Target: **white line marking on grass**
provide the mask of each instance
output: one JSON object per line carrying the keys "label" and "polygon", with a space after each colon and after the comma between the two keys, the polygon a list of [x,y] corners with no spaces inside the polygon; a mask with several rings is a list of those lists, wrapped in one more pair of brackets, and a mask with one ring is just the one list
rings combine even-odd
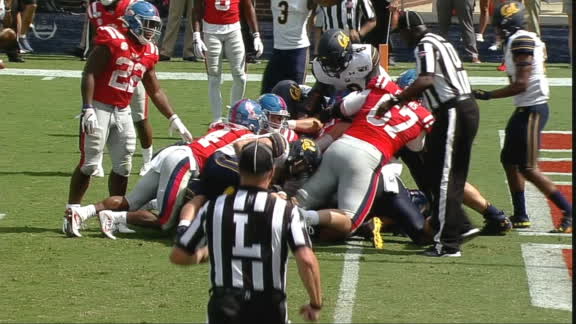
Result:
{"label": "white line marking on grass", "polygon": [[571,153],[572,151],[572,149],[540,149],[540,152],[564,152]]}
{"label": "white line marking on grass", "polygon": [[542,133],[561,134],[572,134],[572,131],[565,131],[549,130],[545,130],[547,131],[542,131]]}
{"label": "white line marking on grass", "polygon": [[574,184],[570,181],[554,181],[554,184],[557,185],[568,185],[572,186]]}
{"label": "white line marking on grass", "polygon": [[562,253],[562,249],[572,249],[572,245],[542,244],[537,244],[529,243],[527,244],[522,244],[522,253],[526,267],[527,276],[532,305],[539,307],[572,311],[572,281]]}
{"label": "white line marking on grass", "polygon": [[547,175],[551,175],[568,176],[572,176],[572,173],[570,172],[542,172],[542,174]]}
{"label": "white line marking on grass", "polygon": [[[66,78],[81,78],[81,71],[77,70],[57,70],[35,69],[20,69],[8,68],[0,71],[0,75],[21,76],[61,77]],[[186,73],[184,72],[157,72],[158,78],[162,80],[207,80],[207,76],[205,72]],[[509,83],[508,78],[502,77],[470,77],[470,80],[473,85],[508,85]],[[549,85],[552,86],[572,87],[572,78],[548,78]],[[261,74],[247,74],[247,81],[255,81],[259,82],[263,79]],[[224,81],[232,81],[232,77],[230,73],[224,73],[222,76]],[[311,75],[308,75],[306,79],[307,84],[315,82],[315,78]]]}
{"label": "white line marking on grass", "polygon": [[558,233],[541,232],[531,231],[528,229],[517,229],[517,230],[521,236],[547,236],[566,237],[572,237],[572,234]]}
{"label": "white line marking on grass", "polygon": [[336,304],[334,316],[334,323],[351,323],[354,306],[356,290],[360,268],[359,261],[363,248],[355,246],[348,245],[347,253],[344,257],[344,263],[338,297]]}
{"label": "white line marking on grass", "polygon": [[5,219],[6,214],[4,213],[0,213],[0,219],[1,221],[4,217]]}
{"label": "white line marking on grass", "polygon": [[47,81],[53,80],[56,78],[52,76],[48,77],[45,77],[40,80]]}
{"label": "white line marking on grass", "polygon": [[545,157],[541,157],[537,160],[542,161],[560,162],[567,162],[572,161],[572,158],[553,158]]}

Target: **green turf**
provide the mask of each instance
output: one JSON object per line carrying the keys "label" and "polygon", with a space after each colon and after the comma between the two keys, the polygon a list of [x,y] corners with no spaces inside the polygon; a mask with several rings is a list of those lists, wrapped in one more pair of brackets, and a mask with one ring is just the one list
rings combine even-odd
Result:
{"label": "green turf", "polygon": [[[204,322],[208,290],[208,266],[184,269],[168,263],[171,240],[170,236],[150,230],[138,229],[138,234],[122,235],[116,242],[102,238],[93,219],[82,239],[67,239],[59,231],[67,195],[70,174],[79,157],[77,133],[80,102],[79,79],[59,78],[43,82],[40,77],[0,76],[0,95],[4,116],[0,123],[0,212],[8,215],[0,221],[0,322],[165,322]],[[382,251],[364,248],[360,265],[360,275],[353,316],[354,322],[444,323],[464,322],[485,323],[542,323],[571,322],[572,312],[532,307],[519,244],[528,242],[570,244],[570,238],[521,236],[513,233],[504,237],[481,237],[466,245],[461,259],[430,259],[417,254],[422,250],[408,243],[405,238],[385,236],[386,249]],[[512,109],[511,100],[481,102],[481,125],[474,147],[470,179],[496,206],[511,211],[511,205],[499,159],[498,130],[503,129]],[[207,84],[203,81],[163,81],[163,85],[178,113],[197,137],[205,131],[210,114],[207,99]],[[322,322],[332,322],[346,245],[317,245],[316,249],[321,266],[326,308],[322,314]],[[572,129],[571,87],[553,87],[550,119],[547,130],[568,130]],[[63,57],[32,57],[17,68],[81,69],[83,62]],[[297,308],[307,300],[296,273],[294,263],[290,262],[288,301],[291,320],[298,322]],[[155,149],[178,140],[167,136],[168,122],[153,110],[151,118],[155,133]],[[107,196],[106,179],[95,178],[85,198],[86,203]],[[172,62],[159,64],[159,71],[202,71],[201,63]],[[472,67],[472,75],[502,76],[492,65]],[[550,77],[569,77],[571,72],[565,65],[556,65],[549,69]],[[254,97],[258,94],[259,83],[248,82],[247,96]],[[134,173],[140,168],[141,159],[138,151],[134,164]],[[473,222],[481,226],[481,216],[470,212]],[[248,67],[252,71],[262,71],[264,64]],[[224,94],[228,94],[230,83],[224,82]],[[135,175],[130,181],[131,186],[137,181]],[[105,157],[105,169],[111,166]]]}

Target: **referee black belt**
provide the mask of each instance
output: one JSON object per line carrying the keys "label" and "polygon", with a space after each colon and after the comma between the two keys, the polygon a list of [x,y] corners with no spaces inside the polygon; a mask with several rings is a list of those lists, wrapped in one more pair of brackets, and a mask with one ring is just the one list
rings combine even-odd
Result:
{"label": "referee black belt", "polygon": [[472,96],[468,94],[464,94],[466,95],[460,95],[453,98],[443,103],[442,102],[442,106],[449,105],[449,106],[457,104],[459,102],[464,101],[470,99],[472,99]]}
{"label": "referee black belt", "polygon": [[266,291],[256,291],[248,289],[238,288],[212,287],[210,291],[211,296],[217,297],[228,296],[240,297],[246,300],[250,300],[254,298],[264,298],[281,301],[285,299],[285,293],[278,290]]}

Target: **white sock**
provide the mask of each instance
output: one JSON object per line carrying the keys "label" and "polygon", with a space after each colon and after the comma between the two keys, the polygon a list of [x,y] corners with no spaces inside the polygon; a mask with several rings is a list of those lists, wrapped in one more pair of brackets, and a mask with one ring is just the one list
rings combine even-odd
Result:
{"label": "white sock", "polygon": [[83,221],[85,221],[90,218],[95,217],[97,213],[94,205],[88,205],[84,207],[81,207],[85,213],[85,215],[82,215],[82,213],[80,213],[80,217],[81,217]]}
{"label": "white sock", "polygon": [[146,148],[142,148],[142,152],[143,162],[144,164],[150,162],[153,154],[153,149],[152,144],[150,147]]}
{"label": "white sock", "polygon": [[318,212],[313,210],[309,210],[299,209],[300,212],[305,219],[307,221],[308,225],[318,225],[319,223],[319,214]]}
{"label": "white sock", "polygon": [[121,212],[115,212],[116,216],[117,216],[116,220],[120,223],[126,225],[127,225],[127,212],[125,211]]}

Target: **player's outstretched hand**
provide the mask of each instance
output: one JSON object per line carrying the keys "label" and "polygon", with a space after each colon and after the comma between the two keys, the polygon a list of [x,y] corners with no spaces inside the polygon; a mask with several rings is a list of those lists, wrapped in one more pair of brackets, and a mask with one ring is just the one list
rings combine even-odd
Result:
{"label": "player's outstretched hand", "polygon": [[320,315],[320,309],[316,308],[314,308],[309,304],[305,304],[307,305],[303,305],[300,309],[300,315],[307,321],[312,321],[314,322],[318,320]]}
{"label": "player's outstretched hand", "polygon": [[202,39],[201,34],[200,32],[194,32],[193,35],[193,47],[194,55],[198,58],[205,58],[205,53],[207,49]]}
{"label": "player's outstretched hand", "polygon": [[97,119],[95,111],[93,107],[85,107],[84,109],[83,107],[82,120],[82,128],[84,132],[88,135],[93,135],[98,127],[99,129],[98,119]]}
{"label": "player's outstretched hand", "polygon": [[473,90],[473,94],[476,99],[483,100],[490,100],[491,98],[491,92],[477,89],[475,90]]}
{"label": "player's outstretched hand", "polygon": [[185,126],[179,117],[175,114],[170,117],[169,122],[170,120],[170,126],[169,130],[170,132],[170,136],[172,136],[174,130],[175,131],[179,133],[182,138],[185,142],[190,143],[194,140],[192,135]]}
{"label": "player's outstretched hand", "polygon": [[264,49],[264,46],[260,37],[260,33],[258,32],[254,32],[253,34],[254,48],[255,52],[256,50],[256,57],[260,57],[263,53]]}

